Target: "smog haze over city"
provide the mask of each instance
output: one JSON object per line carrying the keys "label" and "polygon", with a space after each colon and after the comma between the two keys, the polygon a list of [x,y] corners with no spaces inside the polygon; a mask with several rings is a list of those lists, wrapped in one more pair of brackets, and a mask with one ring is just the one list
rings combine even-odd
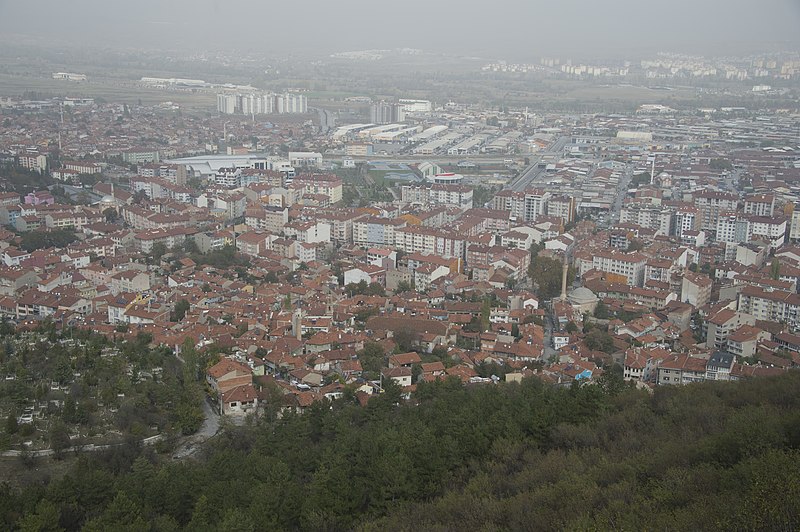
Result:
{"label": "smog haze over city", "polygon": [[794,0],[329,1],[181,0],[0,0],[0,530],[96,531],[727,530],[800,530],[800,1]]}
{"label": "smog haze over city", "polygon": [[604,53],[618,55],[643,50],[671,50],[694,54],[761,51],[800,43],[800,4],[794,0],[718,0],[702,1],[572,0],[552,2],[518,0],[445,2],[412,0],[399,4],[361,0],[289,2],[272,3],[253,0],[144,0],[131,4],[115,0],[31,0],[27,1],[1,0],[0,5],[0,30],[6,37],[18,35],[40,43],[65,42],[85,46],[224,50],[237,48],[279,52],[330,53],[351,49],[412,47],[432,51],[492,57],[501,55],[520,56],[530,53],[582,53],[588,56]]}

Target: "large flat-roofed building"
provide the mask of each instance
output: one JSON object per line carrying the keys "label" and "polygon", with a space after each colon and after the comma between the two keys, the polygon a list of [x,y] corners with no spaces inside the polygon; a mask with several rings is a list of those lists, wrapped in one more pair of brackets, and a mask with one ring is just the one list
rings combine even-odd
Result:
{"label": "large flat-roofed building", "polygon": [[271,170],[282,173],[287,178],[295,176],[295,169],[286,158],[259,154],[246,154],[242,155],[212,155],[170,159],[166,163],[184,165],[188,175],[210,179],[222,168],[234,167],[241,169]]}
{"label": "large flat-roofed building", "polygon": [[296,168],[321,168],[323,158],[321,153],[315,152],[288,152],[289,163]]}
{"label": "large flat-roofed building", "polygon": [[398,103],[399,103],[402,109],[406,113],[430,113],[432,110],[432,103],[427,100],[405,99],[399,99]]}
{"label": "large flat-roofed building", "polygon": [[76,81],[74,82],[84,81],[88,80],[85,74],[72,73],[64,72],[57,72],[52,74],[52,78],[57,80]]}

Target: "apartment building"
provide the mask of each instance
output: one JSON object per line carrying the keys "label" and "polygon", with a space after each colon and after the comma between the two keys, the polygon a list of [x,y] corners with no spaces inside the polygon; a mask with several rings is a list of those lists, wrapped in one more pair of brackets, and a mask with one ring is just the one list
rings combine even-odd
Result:
{"label": "apartment building", "polygon": [[618,276],[629,286],[643,286],[644,280],[645,269],[647,258],[643,255],[639,253],[626,253],[610,250],[602,250],[594,254],[590,268]]}
{"label": "apartment building", "polygon": [[75,171],[81,174],[97,174],[101,173],[102,167],[97,163],[86,161],[67,161],[63,163],[63,168],[69,170]]}
{"label": "apartment building", "polygon": [[756,195],[749,195],[744,198],[744,213],[764,217],[770,217],[774,216],[775,196],[770,194],[758,194]]}
{"label": "apartment building", "polygon": [[694,206],[698,209],[700,221],[700,229],[708,231],[716,231],[718,218],[724,213],[737,211],[738,198],[735,194],[709,190],[704,190],[693,195],[693,200]]}
{"label": "apartment building", "polygon": [[175,164],[144,164],[137,166],[137,172],[141,177],[160,178],[178,186],[186,186],[187,172],[185,165]]}
{"label": "apartment building", "polygon": [[662,361],[657,370],[657,384],[662,385],[680,385],[695,382],[703,382],[706,378],[707,360],[702,358],[693,357],[688,355],[677,355],[669,359]]}
{"label": "apartment building", "polygon": [[534,189],[525,191],[524,202],[524,219],[527,221],[532,221],[541,216],[546,215],[548,202],[551,196],[549,192],[544,191],[540,189]]}
{"label": "apartment building", "polygon": [[547,203],[546,210],[547,216],[561,218],[565,225],[575,221],[575,211],[576,209],[575,200],[572,196],[564,195],[550,197]]}
{"label": "apartment building", "polygon": [[702,307],[710,301],[711,297],[711,291],[713,282],[710,277],[700,274],[685,270],[683,276],[681,291],[681,301],[691,304],[696,308]]}
{"label": "apartment building", "polygon": [[134,193],[142,191],[149,198],[153,200],[162,199],[167,199],[189,204],[192,200],[192,191],[185,187],[174,184],[164,179],[158,178],[135,177],[131,179],[131,186]]}
{"label": "apartment building", "polygon": [[524,192],[517,192],[509,190],[504,190],[499,192],[493,197],[491,207],[492,209],[510,211],[512,219],[519,221],[531,221],[543,215],[547,215],[547,205],[552,195],[550,193],[540,189],[530,189]]}
{"label": "apartment building", "polygon": [[517,192],[506,189],[497,193],[492,199],[491,208],[497,210],[509,211],[512,219],[518,221],[524,220],[525,206],[525,194],[522,192]]}
{"label": "apartment building", "polygon": [[789,237],[792,241],[796,241],[800,240],[800,203],[794,204],[794,209],[792,212],[790,223],[790,230]]}
{"label": "apartment building", "polygon": [[452,206],[463,209],[470,209],[473,205],[473,188],[462,185],[438,184],[434,184],[429,186],[423,185],[403,185],[401,188],[401,200],[406,203],[417,204],[425,206],[430,205],[445,205]]}
{"label": "apartment building", "polygon": [[794,331],[800,330],[800,294],[778,290],[768,291],[756,286],[745,286],[738,296],[738,310],[751,315],[760,320],[785,323]]}
{"label": "apartment building", "polygon": [[47,156],[36,152],[27,152],[19,155],[17,159],[20,166],[26,169],[40,173],[44,173],[47,169]]}
{"label": "apartment building", "polygon": [[734,331],[745,325],[755,326],[756,317],[743,312],[738,312],[729,308],[724,308],[713,315],[708,317],[706,321],[707,330],[706,335],[706,346],[710,349],[725,349],[727,344],[728,338]]}
{"label": "apartment building", "polygon": [[620,223],[628,223],[655,230],[657,235],[670,235],[673,215],[672,211],[658,206],[636,203],[626,205],[626,206],[620,210]]}
{"label": "apartment building", "polygon": [[215,184],[221,187],[230,188],[237,188],[241,186],[241,181],[242,169],[234,167],[228,168],[221,168],[215,173],[214,178]]}
{"label": "apartment building", "polygon": [[673,221],[672,225],[673,235],[682,239],[687,232],[697,231],[699,228],[699,209],[691,206],[682,206],[674,210]]}
{"label": "apartment building", "polygon": [[336,204],[342,200],[343,186],[343,182],[338,176],[331,174],[304,174],[295,177],[292,184],[301,187],[304,194],[321,194],[327,196],[331,204]]}
{"label": "apartment building", "polygon": [[254,229],[268,231],[279,235],[289,220],[288,208],[284,207],[270,206],[257,206],[247,208],[245,212],[245,224]]}
{"label": "apartment building", "polygon": [[727,352],[738,357],[751,357],[755,355],[758,343],[763,340],[771,340],[771,333],[750,325],[743,325],[728,336],[726,347]]}
{"label": "apartment building", "polygon": [[446,231],[418,226],[406,226],[395,231],[395,247],[409,253],[418,253],[433,254],[447,259],[454,258],[463,260],[466,246],[465,238],[460,233],[453,231]]}
{"label": "apartment building", "polygon": [[[323,158],[321,153],[317,152],[288,152],[289,163],[296,168],[321,168]],[[307,175],[302,177],[308,177]]]}
{"label": "apartment building", "polygon": [[371,217],[366,217],[353,221],[352,226],[352,240],[355,245],[365,247],[395,247],[396,233],[406,226],[406,221],[402,219],[395,219]]}

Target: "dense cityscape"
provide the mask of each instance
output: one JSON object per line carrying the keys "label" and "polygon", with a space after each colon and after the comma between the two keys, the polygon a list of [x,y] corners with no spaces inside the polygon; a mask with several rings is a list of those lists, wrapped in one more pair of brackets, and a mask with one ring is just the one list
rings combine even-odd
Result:
{"label": "dense cityscape", "polygon": [[29,62],[21,45],[0,54],[0,456],[0,522],[9,530],[331,530],[641,528],[792,529],[800,525],[798,404],[800,399],[800,53],[794,50],[718,56],[662,52],[617,57],[534,55],[511,60],[451,56],[418,48],[340,50],[295,63],[257,53],[167,53],[102,50],[91,60],[70,49]]}

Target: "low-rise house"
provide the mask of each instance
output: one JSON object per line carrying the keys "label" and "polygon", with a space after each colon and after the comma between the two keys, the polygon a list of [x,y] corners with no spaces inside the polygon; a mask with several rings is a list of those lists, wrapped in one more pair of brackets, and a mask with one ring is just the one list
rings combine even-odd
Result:
{"label": "low-rise house", "polygon": [[771,333],[750,325],[743,324],[728,336],[726,346],[727,352],[738,357],[752,357],[756,352],[757,345],[761,340],[771,340]]}
{"label": "low-rise house", "polygon": [[223,415],[234,416],[243,416],[255,412],[259,405],[259,394],[256,388],[251,384],[242,384],[226,390],[220,394],[220,410]]}
{"label": "low-rise house", "polygon": [[148,273],[136,270],[128,270],[114,274],[111,278],[111,292],[116,295],[123,292],[127,292],[140,294],[151,289],[150,276]]}
{"label": "low-rise house", "polygon": [[13,268],[3,266],[0,270],[0,295],[12,296],[18,293],[27,287],[35,285],[42,279],[32,270],[17,267]]}
{"label": "low-rise house", "polygon": [[216,364],[206,370],[206,375],[207,381],[213,390],[220,394],[244,385],[252,385],[253,375],[250,367],[238,361],[228,358],[223,358]]}
{"label": "low-rise house", "polygon": [[726,381],[731,380],[731,373],[736,360],[736,356],[732,354],[721,352],[715,352],[706,363],[706,380],[715,380]]}
{"label": "low-rise house", "polygon": [[396,367],[392,368],[385,368],[381,370],[381,372],[383,379],[390,379],[399,385],[403,387],[411,386],[412,382],[412,369],[409,367]]}
{"label": "low-rise house", "polygon": [[694,357],[687,355],[677,355],[669,359],[663,361],[657,370],[657,384],[662,385],[679,384],[685,384],[693,382],[700,382],[706,379],[706,359]]}
{"label": "low-rise house", "polygon": [[388,368],[395,368],[404,367],[411,368],[415,364],[420,364],[422,361],[418,353],[412,351],[405,353],[391,355],[388,360]]}

